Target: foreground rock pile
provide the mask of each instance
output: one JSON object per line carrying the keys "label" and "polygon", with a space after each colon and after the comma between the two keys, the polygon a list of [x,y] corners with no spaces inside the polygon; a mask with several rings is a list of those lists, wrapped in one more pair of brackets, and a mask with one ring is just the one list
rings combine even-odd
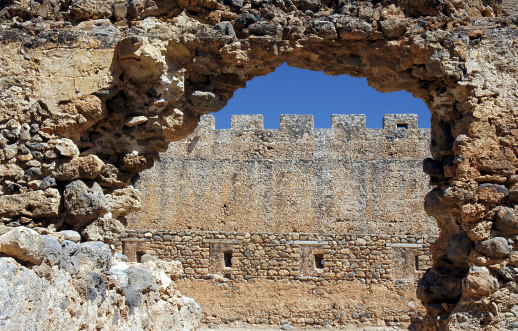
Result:
{"label": "foreground rock pile", "polygon": [[92,242],[79,243],[62,238],[67,236],[73,238],[70,233],[49,233],[43,236],[33,230],[23,227],[17,227],[0,236],[0,253],[5,257],[0,257],[0,327],[5,330],[51,329],[67,330],[130,329],[165,330],[192,330],[197,326],[201,317],[200,306],[192,299],[182,296],[174,287],[173,279],[182,273],[181,265],[175,262],[149,261],[141,264],[124,262],[126,258],[121,254],[113,255],[108,245],[100,242]]}
{"label": "foreground rock pile", "polygon": [[431,157],[423,165],[434,187],[425,200],[428,213],[436,218],[441,234],[433,249],[435,264],[419,284],[418,295],[427,308],[426,328],[515,328],[518,280],[514,250],[518,250],[516,218],[518,153],[518,104],[517,85],[518,33],[515,6],[506,1],[504,11],[497,0],[439,1],[392,0],[374,1],[346,0],[327,1],[299,0],[219,0],[169,1],[158,0],[108,1],[6,1],[0,2],[0,207],[2,222],[11,226],[44,227],[57,231],[76,229],[84,240],[117,241],[123,229],[125,215],[138,207],[138,194],[130,185],[139,172],[149,167],[168,143],[190,134],[202,114],[221,109],[237,89],[256,76],[269,73],[282,63],[328,73],[367,77],[370,85],[383,92],[405,89],[426,102],[432,114]]}

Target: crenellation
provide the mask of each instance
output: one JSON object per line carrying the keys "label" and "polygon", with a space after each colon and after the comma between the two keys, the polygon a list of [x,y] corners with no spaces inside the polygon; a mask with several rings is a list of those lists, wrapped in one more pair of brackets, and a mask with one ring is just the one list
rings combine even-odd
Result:
{"label": "crenellation", "polygon": [[383,117],[383,130],[409,130],[418,128],[418,121],[417,114],[385,114]]}
{"label": "crenellation", "polygon": [[280,119],[280,132],[286,132],[292,135],[296,138],[302,137],[306,133],[311,133],[314,129],[314,119],[313,115],[284,114],[281,114]]}
{"label": "crenellation", "polygon": [[256,114],[254,115],[231,115],[231,129],[234,130],[244,131],[263,130],[263,115]]}
{"label": "crenellation", "polygon": [[342,131],[348,132],[352,130],[355,131],[362,130],[366,129],[366,114],[332,114],[331,117],[331,127],[334,133]]}

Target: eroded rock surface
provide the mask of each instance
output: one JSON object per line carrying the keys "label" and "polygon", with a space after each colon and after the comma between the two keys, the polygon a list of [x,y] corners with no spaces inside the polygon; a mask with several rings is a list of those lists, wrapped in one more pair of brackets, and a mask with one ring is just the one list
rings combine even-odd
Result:
{"label": "eroded rock surface", "polygon": [[[181,265],[176,262],[159,262],[160,269],[155,262],[149,261],[144,264],[126,263],[123,255],[113,256],[108,245],[100,242],[91,242],[78,244],[65,240],[61,242],[51,236],[42,236],[28,228],[16,228],[0,237],[0,250],[6,257],[0,257],[0,326],[6,330],[46,329],[75,330],[81,329],[90,330],[102,329],[191,330],[197,328],[201,315],[200,306],[193,300],[183,296],[177,291],[171,278],[175,278],[182,272]],[[31,266],[23,265],[24,262],[31,262]]]}
{"label": "eroded rock surface", "polygon": [[[518,195],[517,118],[518,106],[516,70],[518,36],[514,3],[506,0],[502,11],[497,0],[385,1],[309,1],[287,0],[265,1],[85,1],[4,1],[0,3],[0,37],[3,45],[0,60],[0,203],[2,222],[9,225],[83,230],[111,210],[93,213],[73,224],[69,220],[73,214],[63,190],[74,180],[92,180],[99,184],[105,197],[129,185],[139,171],[150,167],[169,142],[184,137],[193,130],[201,114],[221,109],[236,90],[255,76],[267,74],[283,63],[328,73],[367,77],[370,85],[383,92],[405,89],[424,100],[432,112],[431,160],[427,164],[434,190],[426,197],[427,212],[437,219],[441,235],[434,248],[436,261],[419,292],[428,312],[426,328],[472,329],[477,328],[512,328],[518,317],[512,309],[518,300],[513,293],[517,283],[513,255],[518,241],[501,207],[514,209]],[[464,233],[474,242],[466,263],[458,254],[453,260],[448,259],[448,241],[454,235]],[[487,291],[469,290],[461,284],[473,274],[471,284],[500,284]],[[77,147],[64,148],[54,141],[68,137]],[[97,276],[88,276],[98,297],[103,297],[96,289],[101,287]],[[501,254],[500,240],[505,239],[509,254]],[[443,289],[461,289],[461,295],[453,296]],[[117,207],[112,216],[125,214]],[[10,265],[6,270],[16,270],[17,266]]]}

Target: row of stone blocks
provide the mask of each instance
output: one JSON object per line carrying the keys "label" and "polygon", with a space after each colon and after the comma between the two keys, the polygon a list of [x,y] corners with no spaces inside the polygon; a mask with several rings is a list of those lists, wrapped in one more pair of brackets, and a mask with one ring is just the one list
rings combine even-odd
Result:
{"label": "row of stone blocks", "polygon": [[[313,115],[280,114],[280,130],[303,132],[308,132],[314,130],[314,119]],[[339,114],[331,116],[331,129],[338,130],[349,130],[353,129],[358,130],[366,129],[366,116],[363,114]],[[418,121],[417,114],[385,114],[383,117],[383,130],[414,129],[418,129]],[[258,114],[256,115],[231,115],[231,128],[234,130],[248,131],[249,130],[263,130],[263,115]],[[199,128],[206,131],[215,130],[215,119],[213,115],[205,115],[201,117]]]}

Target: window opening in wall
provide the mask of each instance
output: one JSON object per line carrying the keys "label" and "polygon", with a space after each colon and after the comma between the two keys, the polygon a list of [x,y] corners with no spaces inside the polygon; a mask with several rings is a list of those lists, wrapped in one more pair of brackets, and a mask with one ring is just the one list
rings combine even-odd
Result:
{"label": "window opening in wall", "polygon": [[408,124],[406,123],[398,123],[397,125],[397,129],[400,130],[404,130],[408,129]]}
{"label": "window opening in wall", "polygon": [[145,255],[145,252],[141,251],[137,251],[136,254],[136,258],[138,263],[139,261],[139,264],[142,260],[142,256]]}
{"label": "window opening in wall", "polygon": [[415,255],[415,270],[418,271],[419,271],[419,256],[417,255]]}
{"label": "window opening in wall", "polygon": [[316,254],[314,255],[315,263],[315,268],[318,269],[324,269],[324,261],[323,254]]}
{"label": "window opening in wall", "polygon": [[231,268],[232,266],[232,252],[230,251],[225,251],[224,254],[224,264],[226,268]]}

